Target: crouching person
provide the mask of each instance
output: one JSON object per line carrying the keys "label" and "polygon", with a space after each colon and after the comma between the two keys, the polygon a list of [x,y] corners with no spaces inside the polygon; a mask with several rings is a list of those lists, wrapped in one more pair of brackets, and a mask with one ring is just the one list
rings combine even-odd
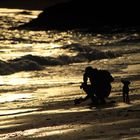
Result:
{"label": "crouching person", "polygon": [[[112,86],[111,88],[111,83],[112,81],[113,83],[114,79],[108,71],[104,70],[93,69],[92,67],[86,67],[85,71],[83,75],[83,82],[81,86],[81,88],[85,91],[86,95],[86,97],[84,98],[75,99],[75,104],[78,104],[90,98],[94,104],[99,104],[97,103],[104,104],[106,103],[105,98],[109,97],[111,90]],[[89,81],[89,85],[88,83]]]}

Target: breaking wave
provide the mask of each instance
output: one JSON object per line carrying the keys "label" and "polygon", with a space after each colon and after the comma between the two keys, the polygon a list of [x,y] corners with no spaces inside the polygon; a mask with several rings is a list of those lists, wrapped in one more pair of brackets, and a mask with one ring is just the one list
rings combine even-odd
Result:
{"label": "breaking wave", "polygon": [[115,52],[108,50],[110,51],[102,51],[98,49],[94,49],[94,47],[88,46],[83,46],[79,44],[72,44],[70,45],[62,46],[61,50],[62,49],[66,49],[70,51],[73,51],[77,54],[73,56],[66,55],[62,55],[55,57],[47,57],[32,55],[31,54],[23,56],[22,57],[6,61],[4,61],[0,60],[0,68],[1,66],[0,73],[1,75],[5,75],[10,74],[21,71],[26,71],[41,70],[46,66],[47,66],[66,65],[74,63],[77,63],[90,61],[102,59],[109,59],[118,57],[122,55],[123,54],[131,53],[135,53],[140,52],[140,49],[135,50],[126,50]]}

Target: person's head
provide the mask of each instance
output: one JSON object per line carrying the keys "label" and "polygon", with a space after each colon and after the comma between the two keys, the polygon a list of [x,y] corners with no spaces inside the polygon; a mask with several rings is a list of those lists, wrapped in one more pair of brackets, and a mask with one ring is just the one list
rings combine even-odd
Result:
{"label": "person's head", "polygon": [[89,66],[85,68],[85,72],[88,76],[92,74],[93,74],[94,69],[90,66]]}
{"label": "person's head", "polygon": [[121,82],[125,85],[129,85],[130,83],[130,81],[126,80],[121,80]]}

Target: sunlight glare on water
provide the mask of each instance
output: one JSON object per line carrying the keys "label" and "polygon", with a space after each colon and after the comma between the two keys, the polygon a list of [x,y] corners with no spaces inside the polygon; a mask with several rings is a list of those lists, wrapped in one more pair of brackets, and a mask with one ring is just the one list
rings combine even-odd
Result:
{"label": "sunlight glare on water", "polygon": [[31,93],[27,94],[28,93],[24,94],[20,93],[22,94],[18,93],[12,94],[14,93],[8,94],[10,93],[6,94],[7,93],[3,94],[2,94],[0,98],[0,103],[9,102],[15,101],[16,100],[20,100],[27,99],[32,97],[32,94]]}
{"label": "sunlight glare on water", "polygon": [[28,83],[28,78],[22,77],[23,75],[23,73],[18,73],[8,76],[0,76],[0,84],[3,85],[22,85]]}

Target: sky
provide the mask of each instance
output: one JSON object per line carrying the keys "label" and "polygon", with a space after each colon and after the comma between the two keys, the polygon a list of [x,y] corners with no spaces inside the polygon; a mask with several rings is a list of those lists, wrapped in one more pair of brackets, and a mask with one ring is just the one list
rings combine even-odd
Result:
{"label": "sky", "polygon": [[0,8],[9,8],[26,9],[31,10],[29,9],[34,10],[42,10],[48,6],[53,5],[53,4],[65,1],[69,1],[67,0],[0,0]]}

